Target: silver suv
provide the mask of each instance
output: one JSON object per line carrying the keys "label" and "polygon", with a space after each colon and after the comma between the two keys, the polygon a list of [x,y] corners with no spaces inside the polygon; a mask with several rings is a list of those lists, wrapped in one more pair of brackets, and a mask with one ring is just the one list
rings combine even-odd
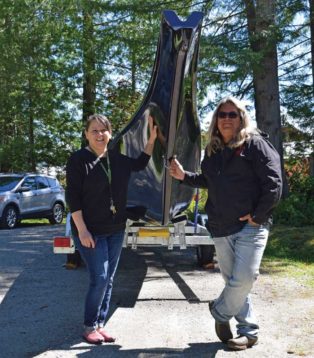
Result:
{"label": "silver suv", "polygon": [[65,207],[65,199],[64,190],[59,183],[57,179],[49,176],[37,174],[0,174],[0,225],[5,228],[12,229],[24,218],[48,218],[51,224],[60,224],[63,219]]}

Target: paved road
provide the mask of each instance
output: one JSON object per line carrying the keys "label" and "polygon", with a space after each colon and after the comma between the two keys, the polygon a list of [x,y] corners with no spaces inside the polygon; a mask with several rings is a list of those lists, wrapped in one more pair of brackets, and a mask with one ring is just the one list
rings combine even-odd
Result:
{"label": "paved road", "polygon": [[52,237],[63,233],[65,227],[59,226],[42,225],[21,227],[14,230],[0,230],[0,338],[0,358],[56,357],[194,357],[286,357],[285,347],[276,352],[269,353],[268,341],[244,353],[230,352],[216,339],[213,322],[208,313],[208,300],[213,299],[223,286],[222,280],[218,272],[200,270],[196,265],[194,249],[169,251],[162,248],[148,248],[135,251],[124,249],[116,277],[109,320],[107,329],[118,337],[116,343],[93,346],[83,342],[80,336],[84,298],[87,285],[87,274],[84,268],[69,271],[64,269],[65,256],[52,254]]}

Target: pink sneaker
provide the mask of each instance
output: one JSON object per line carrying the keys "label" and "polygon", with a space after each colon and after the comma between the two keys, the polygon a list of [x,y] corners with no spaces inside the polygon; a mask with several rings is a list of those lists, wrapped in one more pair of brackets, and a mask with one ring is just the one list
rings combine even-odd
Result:
{"label": "pink sneaker", "polygon": [[87,331],[83,333],[83,337],[88,343],[93,344],[101,344],[105,340],[103,336],[99,333],[98,332],[97,330],[92,330],[94,331]]}
{"label": "pink sneaker", "polygon": [[97,331],[104,339],[105,342],[107,343],[111,343],[115,342],[116,338],[113,337],[108,334],[104,329],[105,328],[98,328]]}

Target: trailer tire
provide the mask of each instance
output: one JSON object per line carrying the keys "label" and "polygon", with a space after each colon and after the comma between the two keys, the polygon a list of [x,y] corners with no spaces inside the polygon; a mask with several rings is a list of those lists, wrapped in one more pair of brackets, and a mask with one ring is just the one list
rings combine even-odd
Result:
{"label": "trailer tire", "polygon": [[214,263],[214,259],[215,249],[214,245],[200,245],[196,247],[196,252],[198,265],[201,267],[210,263]]}

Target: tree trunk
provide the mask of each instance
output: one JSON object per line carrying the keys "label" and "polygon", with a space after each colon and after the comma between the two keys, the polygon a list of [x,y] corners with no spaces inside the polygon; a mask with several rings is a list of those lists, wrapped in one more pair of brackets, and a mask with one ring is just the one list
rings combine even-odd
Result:
{"label": "tree trunk", "polygon": [[[284,174],[282,137],[279,94],[278,66],[277,51],[277,45],[275,31],[275,24],[276,2],[272,0],[257,0],[255,5],[253,0],[244,0],[247,15],[249,39],[251,48],[256,55],[256,59],[252,69],[253,73],[254,95],[257,125],[259,129],[267,133],[271,142],[275,147],[280,155],[283,175]],[[288,193],[285,179],[284,182],[284,194]]]}
{"label": "tree trunk", "polygon": [[[89,6],[88,2],[84,2],[83,17],[83,47],[82,45],[83,53],[83,117],[82,116],[83,125],[85,125],[86,120],[89,115],[94,114],[95,110],[96,89],[95,58],[95,46],[94,35],[93,12],[91,6]],[[82,141],[82,145],[85,146],[85,140],[83,137]]]}
{"label": "tree trunk", "polygon": [[[309,0],[310,14],[310,24],[311,44],[311,51],[312,69],[312,82],[313,96],[314,94],[314,0]],[[314,176],[314,152],[312,152],[310,159],[310,176]]]}
{"label": "tree trunk", "polygon": [[311,43],[311,51],[312,69],[312,78],[313,94],[314,92],[314,0],[309,0],[310,14],[310,25]]}
{"label": "tree trunk", "polygon": [[131,48],[130,50],[131,52],[131,62],[132,60],[131,67],[131,74],[132,82],[131,86],[132,90],[132,94],[134,97],[136,90],[136,58],[134,49]]}
{"label": "tree trunk", "polygon": [[34,130],[34,117],[33,110],[34,112],[33,103],[33,97],[32,99],[33,94],[32,89],[33,91],[32,81],[33,80],[29,79],[29,83],[28,89],[29,93],[29,97],[28,106],[29,104],[28,113],[28,131],[29,143],[28,158],[28,162],[29,170],[33,172],[36,172],[36,168],[35,157],[34,152],[35,154],[34,145],[35,147]]}

